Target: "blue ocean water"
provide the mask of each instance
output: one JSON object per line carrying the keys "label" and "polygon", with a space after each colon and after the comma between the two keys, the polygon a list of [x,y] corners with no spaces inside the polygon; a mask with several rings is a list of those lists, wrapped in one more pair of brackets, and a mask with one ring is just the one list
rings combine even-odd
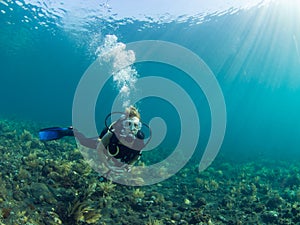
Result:
{"label": "blue ocean water", "polygon": [[[239,157],[243,155],[250,157],[299,157],[300,135],[300,76],[300,35],[299,16],[300,6],[297,1],[272,1],[268,4],[257,5],[248,9],[230,9],[226,12],[209,14],[198,18],[188,17],[184,20],[158,21],[153,20],[145,21],[133,18],[115,19],[103,5],[106,18],[86,16],[86,21],[69,21],[68,12],[61,3],[60,14],[53,13],[49,5],[40,3],[36,5],[30,2],[20,1],[0,1],[0,63],[1,67],[0,86],[0,115],[7,117],[44,122],[55,125],[66,126],[72,124],[72,107],[75,90],[84,72],[97,57],[96,48],[102,45],[106,35],[115,35],[121,43],[145,40],[160,40],[175,43],[187,48],[202,58],[214,74],[222,90],[226,104],[227,120],[226,132],[220,153]],[[209,105],[202,90],[180,71],[164,65],[149,62],[134,65],[141,78],[154,74],[173,80],[186,89],[197,106],[201,128],[201,132],[198,150],[202,153],[208,141],[211,127],[211,121]],[[139,106],[144,118],[147,123],[154,117],[162,117],[169,128],[164,145],[172,148],[180,135],[179,115],[174,108],[163,99],[149,98],[140,102]],[[97,121],[101,127],[105,117],[110,111],[112,103],[118,92],[111,80],[105,87],[96,109]],[[191,117],[191,127],[194,122]]]}

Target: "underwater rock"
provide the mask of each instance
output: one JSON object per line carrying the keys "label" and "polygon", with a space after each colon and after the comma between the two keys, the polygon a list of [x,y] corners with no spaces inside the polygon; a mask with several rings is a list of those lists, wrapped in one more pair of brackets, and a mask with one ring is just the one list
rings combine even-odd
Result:
{"label": "underwater rock", "polygon": [[187,198],[184,199],[184,204],[186,205],[190,205],[191,203],[191,201]]}

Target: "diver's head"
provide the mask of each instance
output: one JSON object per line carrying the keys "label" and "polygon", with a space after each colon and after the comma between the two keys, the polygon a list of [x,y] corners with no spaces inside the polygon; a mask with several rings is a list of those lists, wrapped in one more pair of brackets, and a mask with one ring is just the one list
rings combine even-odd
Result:
{"label": "diver's head", "polygon": [[124,131],[128,134],[138,135],[137,134],[139,130],[140,130],[142,125],[139,118],[137,117],[131,117],[133,118],[128,118],[122,121],[122,125],[124,129]]}
{"label": "diver's head", "polygon": [[121,138],[126,140],[126,142],[131,142],[136,139],[136,136],[138,132],[141,128],[142,127],[142,123],[140,121],[140,115],[137,109],[133,106],[130,106],[125,109],[125,113],[122,117],[120,121],[121,128],[120,132],[120,136]]}

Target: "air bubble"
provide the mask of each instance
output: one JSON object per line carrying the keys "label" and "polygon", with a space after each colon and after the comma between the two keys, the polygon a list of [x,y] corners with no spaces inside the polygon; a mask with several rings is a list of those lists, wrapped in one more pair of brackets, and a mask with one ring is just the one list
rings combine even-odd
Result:
{"label": "air bubble", "polygon": [[20,6],[23,6],[23,3],[19,1],[15,1],[16,4]]}

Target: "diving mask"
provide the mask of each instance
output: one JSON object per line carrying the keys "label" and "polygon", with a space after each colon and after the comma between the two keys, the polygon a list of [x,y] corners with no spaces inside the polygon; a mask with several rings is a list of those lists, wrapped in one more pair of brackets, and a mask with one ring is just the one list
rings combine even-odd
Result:
{"label": "diving mask", "polygon": [[131,117],[133,118],[128,118],[123,121],[122,120],[122,125],[125,130],[129,131],[133,134],[136,135],[139,130],[141,129],[142,125],[142,124],[138,118],[136,117]]}

